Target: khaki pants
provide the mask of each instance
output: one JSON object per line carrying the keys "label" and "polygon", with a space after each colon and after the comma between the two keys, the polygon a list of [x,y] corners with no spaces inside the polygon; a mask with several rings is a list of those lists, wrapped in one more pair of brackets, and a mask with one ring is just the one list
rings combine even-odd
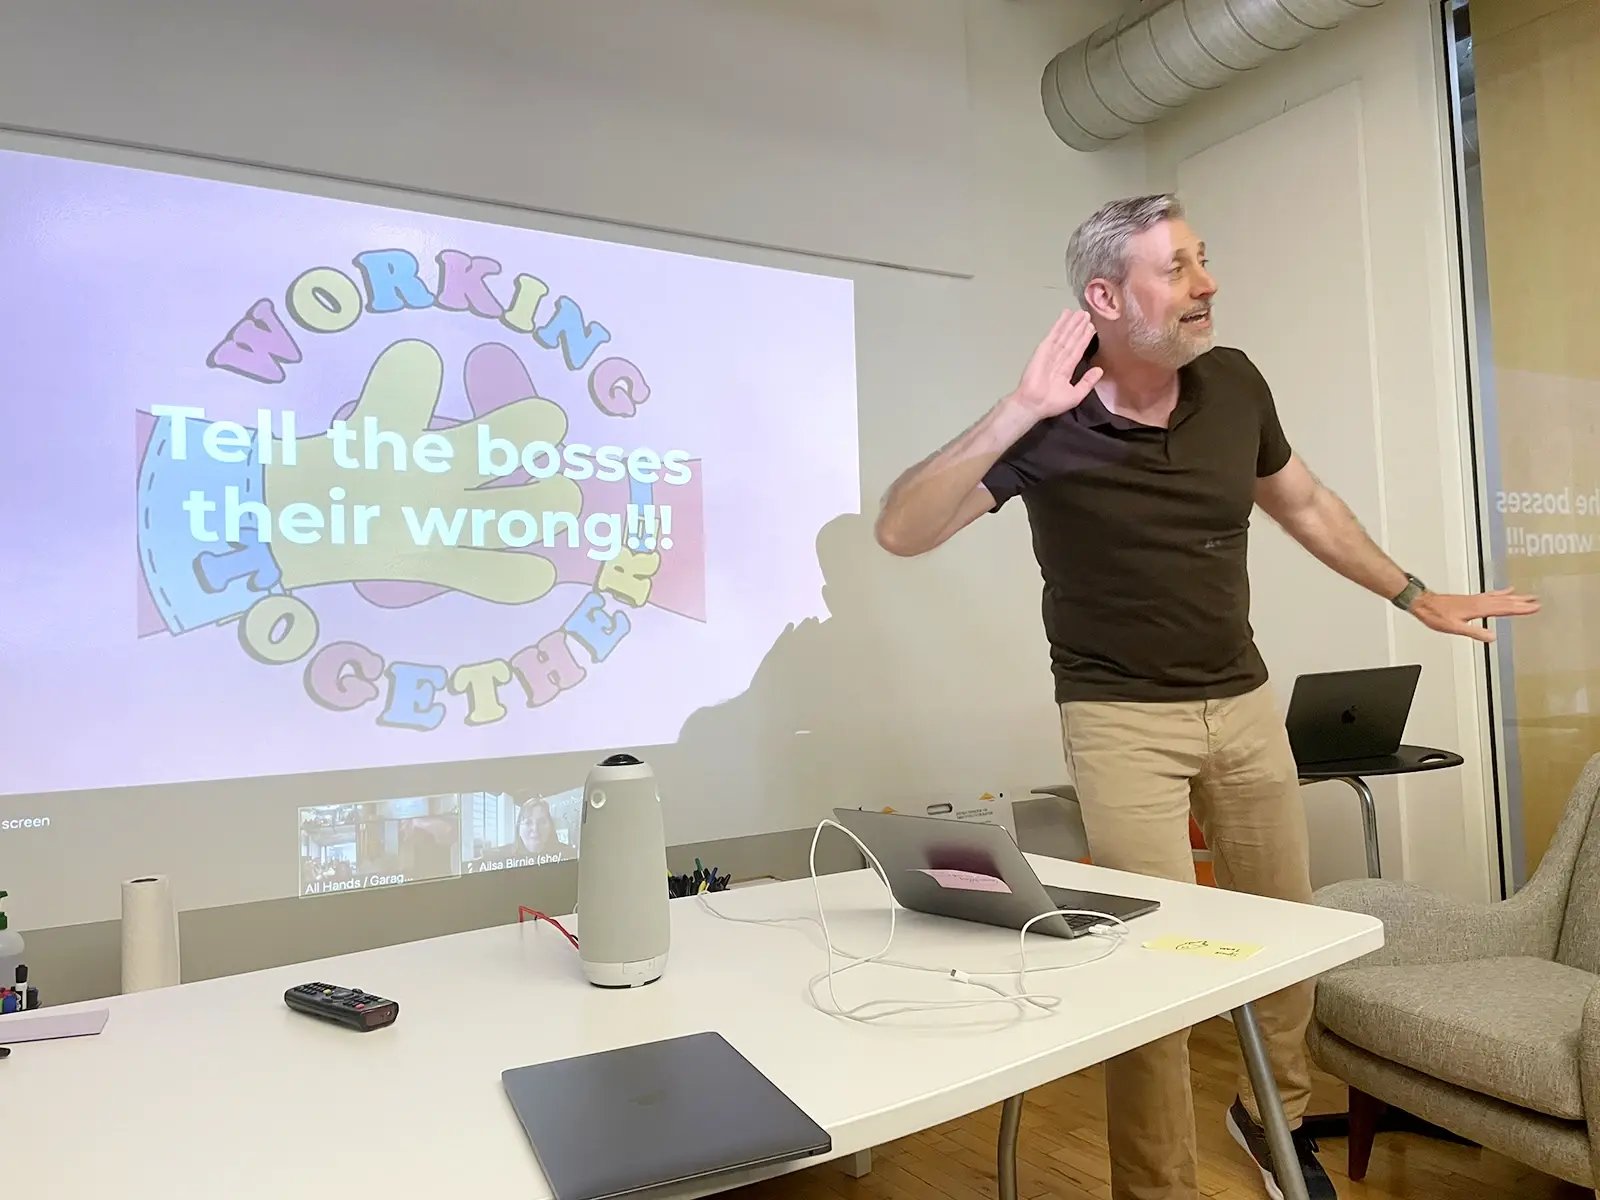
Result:
{"label": "khaki pants", "polygon": [[[1311,902],[1307,834],[1297,775],[1283,721],[1265,685],[1243,696],[1219,700],[1163,703],[1069,702],[1061,706],[1065,752],[1080,802],[1092,859],[1097,865],[1191,882],[1195,879],[1188,824],[1191,809],[1203,830],[1220,887],[1293,901]],[[1111,1060],[1105,1068],[1113,1200],[1195,1200],[1197,1192],[1195,1120],[1189,1073],[1188,1030]],[[1312,1010],[1313,986],[1309,981],[1257,1002],[1256,1010],[1291,1126],[1298,1126],[1310,1098],[1310,1077],[1304,1039]],[[1248,1111],[1259,1120],[1259,1112],[1241,1062],[1239,1092]]]}

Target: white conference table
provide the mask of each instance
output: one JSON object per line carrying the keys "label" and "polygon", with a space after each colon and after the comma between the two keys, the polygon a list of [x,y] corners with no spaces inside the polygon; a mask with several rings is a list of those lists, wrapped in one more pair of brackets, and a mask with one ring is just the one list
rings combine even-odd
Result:
{"label": "white conference table", "polygon": [[[1030,990],[1064,998],[1053,1013],[1010,1007],[927,1011],[865,1026],[819,1012],[806,1000],[806,984],[824,965],[821,933],[814,923],[752,924],[719,920],[694,899],[672,901],[672,954],[664,977],[644,989],[608,992],[585,984],[572,947],[546,923],[513,924],[56,1009],[106,1005],[111,1015],[101,1035],[19,1045],[0,1065],[1,1169],[8,1191],[71,1200],[205,1195],[241,1200],[351,1189],[387,1200],[448,1195],[551,1197],[534,1155],[501,1088],[502,1069],[709,1029],[722,1034],[831,1134],[836,1160],[1002,1102],[1001,1195],[1015,1190],[1015,1144],[1023,1092],[1231,1010],[1249,1048],[1252,1001],[1381,947],[1382,924],[1364,915],[1294,905],[1030,856],[1044,882],[1156,897],[1162,909],[1129,923],[1128,940],[1109,956],[1075,970],[1034,970],[1099,954],[1102,940],[1029,937]],[[1016,932],[901,912],[893,957],[975,973],[1016,970]],[[869,870],[823,877],[822,891],[836,945],[862,955],[879,948],[887,927],[886,893]],[[365,1034],[291,1012],[281,1000],[286,987],[313,980],[360,987],[399,1001],[397,1023]],[[958,999],[982,993],[936,975],[875,965],[849,971],[836,982],[845,1006],[876,998]],[[706,899],[739,919],[798,918],[815,912],[809,879],[719,893]],[[1242,961],[1143,949],[1142,943],[1167,934],[1261,944],[1262,951]],[[823,1161],[815,1159],[728,1176],[673,1196],[703,1195]]]}

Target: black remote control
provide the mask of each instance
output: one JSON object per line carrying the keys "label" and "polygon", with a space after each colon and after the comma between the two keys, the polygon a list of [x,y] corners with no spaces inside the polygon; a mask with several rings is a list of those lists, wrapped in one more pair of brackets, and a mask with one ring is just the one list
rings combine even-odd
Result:
{"label": "black remote control", "polygon": [[312,982],[288,989],[284,995],[286,1004],[296,1011],[331,1020],[362,1031],[381,1028],[393,1023],[398,1015],[398,1003],[360,990],[318,982]]}

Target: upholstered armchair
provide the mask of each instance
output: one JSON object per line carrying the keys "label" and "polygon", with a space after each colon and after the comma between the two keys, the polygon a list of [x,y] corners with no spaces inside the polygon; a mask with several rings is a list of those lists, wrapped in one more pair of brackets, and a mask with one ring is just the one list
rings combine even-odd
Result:
{"label": "upholstered armchair", "polygon": [[1388,1105],[1553,1175],[1592,1189],[1600,1179],[1600,819],[1600,755],[1595,755],[1577,781],[1554,839],[1531,880],[1509,900],[1485,905],[1457,902],[1409,884],[1382,880],[1351,881],[1319,890],[1318,903],[1377,916],[1385,924],[1386,946],[1320,978],[1309,1042],[1318,1065],[1350,1086],[1350,1178],[1359,1180],[1365,1174],[1377,1117]]}

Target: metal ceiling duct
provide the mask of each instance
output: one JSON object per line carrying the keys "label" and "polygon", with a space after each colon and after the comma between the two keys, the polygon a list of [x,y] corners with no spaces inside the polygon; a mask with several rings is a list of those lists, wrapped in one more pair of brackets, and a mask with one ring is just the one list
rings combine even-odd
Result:
{"label": "metal ceiling duct", "polygon": [[1385,0],[1154,0],[1128,12],[1055,56],[1043,72],[1042,91],[1045,112],[1055,133],[1068,145],[1083,152],[1101,149],[1137,128],[1158,121],[1198,97],[1332,29],[1357,12],[1382,6]]}

